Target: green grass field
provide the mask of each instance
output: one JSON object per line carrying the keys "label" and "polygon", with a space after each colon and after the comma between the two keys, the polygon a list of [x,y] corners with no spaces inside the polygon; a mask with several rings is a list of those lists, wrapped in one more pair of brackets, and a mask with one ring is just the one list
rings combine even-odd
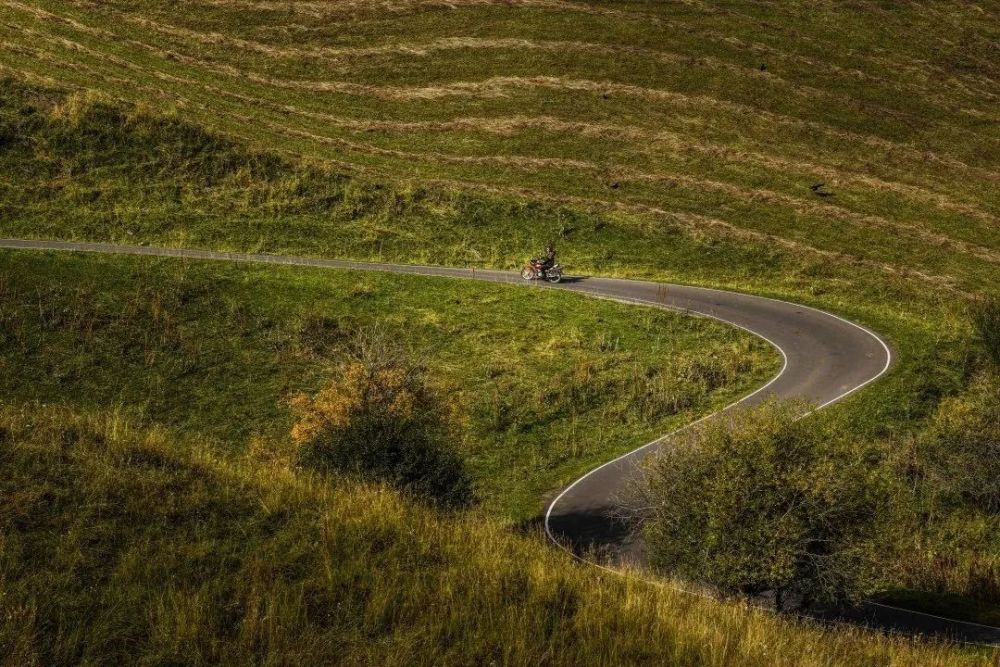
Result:
{"label": "green grass field", "polygon": [[242,454],[254,448],[287,452],[292,421],[289,400],[299,393],[313,394],[334,375],[357,331],[378,327],[429,366],[432,384],[457,413],[459,446],[485,508],[513,521],[536,517],[544,497],[596,465],[737,398],[776,374],[781,361],[767,343],[714,321],[554,292],[435,279],[298,268],[267,268],[125,258],[54,256],[6,251],[0,254],[1,323],[0,394],[4,403],[68,404],[78,409],[116,411],[139,424],[162,427],[189,438],[198,438],[218,454]]}
{"label": "green grass field", "polygon": [[[980,364],[967,313],[970,302],[1000,285],[999,7],[994,3],[673,2],[552,0],[188,0],[179,3],[64,0],[0,0],[0,236],[95,240],[511,269],[553,239],[571,272],[680,281],[776,296],[831,310],[875,329],[890,339],[899,362],[890,375],[830,411],[859,437],[904,448],[948,400],[969,396]],[[500,528],[533,516],[549,492],[589,467],[738,394],[770,374],[775,358],[762,344],[708,322],[561,295],[411,278],[4,252],[0,256],[0,403],[51,424],[116,417],[133,425],[128,448],[150,431],[169,455],[212,458],[212,473],[234,481],[219,497],[307,488],[287,510],[311,527],[285,536],[303,554],[314,540],[310,494],[331,494],[338,512],[354,512],[377,492],[339,485],[332,492],[287,470],[280,481],[253,478],[254,457],[288,439],[290,394],[314,390],[342,358],[346,331],[378,321],[432,360],[433,381],[463,416],[461,444],[483,502],[470,517],[440,517],[391,496],[396,513],[379,563],[397,574],[386,581],[346,567],[371,596],[346,607],[361,621],[314,634],[300,655],[290,644],[315,629],[305,603],[319,566],[308,553],[286,589],[269,589],[283,622],[233,653],[250,661],[319,661],[336,645],[351,662],[540,663],[621,662],[959,664],[971,655],[844,633],[821,633],[731,607],[695,602],[570,567],[532,537],[513,537]],[[1000,573],[997,514],[956,511],[932,520],[917,535],[892,600],[993,622],[1000,601],[971,602],[968,565]],[[193,647],[142,644],[152,663],[211,661],[260,598],[237,612],[222,609],[234,594],[198,589],[206,567],[186,591],[152,584],[162,571],[131,578],[139,599],[181,605]],[[50,570],[32,571],[19,547],[4,548],[11,591],[4,637],[45,663],[78,661],[87,636],[110,638],[125,620],[110,618],[56,643],[50,623],[63,612],[23,593]],[[51,479],[25,463],[59,437],[18,435],[8,453],[26,470],[22,486],[80,491],[70,479],[81,466],[100,478],[131,473],[86,446]],[[412,614],[435,601],[430,589],[470,563],[498,567],[494,603],[476,607],[474,577],[448,599],[476,621],[422,621]],[[521,559],[556,589],[557,601],[525,601],[535,634],[520,634],[499,606]],[[141,558],[195,542],[170,531],[153,534]],[[398,617],[387,617],[392,580],[417,588]],[[438,536],[434,546],[402,538],[406,522],[419,520]],[[325,534],[343,557],[363,564],[366,550],[337,542],[340,527]],[[525,314],[566,331],[533,336],[518,325]],[[127,632],[182,632],[148,616]],[[65,589],[65,604],[98,605],[97,593]],[[4,544],[20,541],[16,512],[6,507]],[[86,520],[68,505],[49,518],[58,526]],[[116,518],[105,528],[116,543],[135,539]],[[544,394],[520,402],[538,373],[547,376]],[[411,572],[400,573],[414,552],[428,557]],[[366,510],[361,526],[386,526]],[[30,615],[28,635],[10,630]],[[274,545],[261,562],[278,566]],[[613,633],[625,648],[600,645]]]}
{"label": "green grass field", "polygon": [[[673,235],[697,239],[698,260],[713,255],[713,242],[761,243],[806,263],[861,264],[877,274],[906,274],[918,289],[979,287],[994,280],[1000,253],[997,225],[995,12],[959,3],[884,9],[877,2],[842,8],[788,3],[710,5],[706,3],[429,3],[189,2],[181,12],[160,3],[45,2],[3,2],[0,26],[6,45],[0,65],[23,76],[172,110],[180,118],[347,173],[400,183],[403,196],[423,194],[537,202],[557,208],[550,212],[461,211],[449,225],[411,225],[406,215],[365,225],[366,238],[331,246],[338,254],[464,262],[481,255],[489,263],[510,264],[546,235],[565,235],[567,261],[600,272],[687,271],[674,263]],[[248,218],[207,229],[175,223],[155,236],[183,242],[277,249],[294,243],[327,249],[287,226],[280,208],[265,215],[248,201]],[[559,218],[560,205],[611,217],[612,238]],[[79,236],[123,236],[139,211],[126,211],[117,231],[64,226]],[[721,281],[770,268],[748,260],[710,280]],[[820,181],[833,196],[816,196],[809,188]]]}

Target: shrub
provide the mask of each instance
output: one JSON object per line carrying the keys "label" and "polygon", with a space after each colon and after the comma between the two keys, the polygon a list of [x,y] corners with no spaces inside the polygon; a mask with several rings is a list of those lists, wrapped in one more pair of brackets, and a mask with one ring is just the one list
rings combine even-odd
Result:
{"label": "shrub", "polygon": [[873,586],[874,525],[888,511],[891,482],[879,452],[853,446],[832,427],[815,419],[795,421],[791,409],[772,403],[724,422],[718,421],[677,444],[653,462],[643,500],[646,538],[653,564],[687,579],[707,583],[725,593],[757,596],[772,592],[778,609],[793,596],[805,607],[814,602],[839,602],[859,597]]}
{"label": "shrub", "polygon": [[977,300],[972,309],[972,321],[979,339],[983,345],[987,355],[996,368],[1000,368],[1000,297],[990,296]]}
{"label": "shrub", "polygon": [[916,470],[922,492],[932,508],[946,509],[958,507],[972,507],[991,512],[1000,512],[1000,380],[989,374],[981,374],[963,394],[943,400],[927,428],[919,435],[916,450]]}
{"label": "shrub", "polygon": [[400,349],[391,345],[383,333],[376,329],[361,333],[355,342],[354,353],[342,367],[338,378],[312,397],[298,397],[293,404],[300,416],[292,431],[293,439],[300,444],[300,461],[305,465],[322,470],[343,472],[363,479],[388,483],[445,507],[457,507],[469,504],[472,499],[471,485],[460,457],[449,446],[448,430],[441,403],[425,384],[423,368]]}

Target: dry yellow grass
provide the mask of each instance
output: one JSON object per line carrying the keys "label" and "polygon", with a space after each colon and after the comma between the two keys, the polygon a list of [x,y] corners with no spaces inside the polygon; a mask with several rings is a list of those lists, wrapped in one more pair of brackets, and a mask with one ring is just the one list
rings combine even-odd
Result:
{"label": "dry yellow grass", "polygon": [[[225,461],[159,433],[138,432],[116,415],[79,415],[62,409],[36,409],[0,411],[0,448],[7,472],[0,482],[0,522],[21,524],[0,563],[5,581],[0,637],[10,666],[54,665],[94,660],[240,664],[291,661],[297,664],[462,665],[625,665],[629,664],[927,666],[989,665],[990,656],[947,646],[877,636],[855,629],[826,630],[732,603],[717,603],[625,575],[610,575],[582,566],[549,548],[538,534],[516,535],[486,516],[453,517],[415,506],[388,490],[310,477],[289,467],[282,456]],[[83,609],[60,634],[40,631],[70,609]],[[218,568],[209,580],[185,565],[185,554],[197,555],[204,568]],[[58,576],[69,563],[87,567],[87,578]],[[58,557],[33,563],[29,575],[21,558],[59,553]]]}

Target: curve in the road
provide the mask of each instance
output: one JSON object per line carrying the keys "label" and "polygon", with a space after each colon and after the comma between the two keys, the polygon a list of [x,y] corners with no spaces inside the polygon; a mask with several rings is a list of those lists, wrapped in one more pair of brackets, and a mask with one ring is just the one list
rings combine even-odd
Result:
{"label": "curve in the road", "polygon": [[[779,373],[761,388],[716,413],[702,418],[697,423],[720,417],[733,410],[754,405],[770,397],[800,400],[821,409],[851,394],[888,372],[893,360],[889,345],[872,331],[828,312],[780,300],[707,288],[610,278],[571,279],[557,286],[534,282],[539,287],[556,287],[594,297],[670,309],[710,317],[738,327],[767,340],[783,355],[784,363]],[[573,482],[550,503],[543,518],[546,532],[557,545],[575,555],[603,550],[611,553],[617,562],[642,560],[641,545],[631,540],[613,515],[615,499],[622,496],[641,473],[641,463],[667,443],[676,431],[602,465]],[[0,239],[0,248],[87,252],[321,267],[412,274],[525,284],[516,273],[500,271],[360,262],[328,259],[114,244],[40,240]],[[868,603],[858,614],[870,623],[889,628],[942,631],[962,640],[1000,644],[1000,630]]]}

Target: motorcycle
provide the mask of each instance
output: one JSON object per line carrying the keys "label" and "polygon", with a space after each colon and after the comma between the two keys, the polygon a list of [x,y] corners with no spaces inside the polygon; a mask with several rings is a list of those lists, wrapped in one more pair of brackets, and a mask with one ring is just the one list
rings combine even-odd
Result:
{"label": "motorcycle", "polygon": [[545,280],[553,284],[559,283],[563,276],[561,267],[558,263],[546,269],[544,267],[544,260],[540,259],[532,259],[521,269],[521,277],[526,280]]}

